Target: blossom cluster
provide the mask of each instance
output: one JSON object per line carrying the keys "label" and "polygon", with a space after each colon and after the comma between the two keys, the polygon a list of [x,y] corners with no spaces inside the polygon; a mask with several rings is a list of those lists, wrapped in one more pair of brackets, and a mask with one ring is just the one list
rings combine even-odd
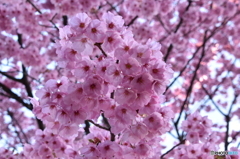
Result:
{"label": "blossom cluster", "polygon": [[[182,129],[187,133],[185,141],[185,143],[180,145],[174,150],[167,154],[166,158],[173,156],[174,158],[189,159],[198,158],[203,159],[213,159],[213,154],[212,156],[211,151],[216,151],[220,149],[220,145],[221,141],[220,133],[212,131],[212,121],[207,118],[209,117],[205,116],[201,116],[199,112],[194,112],[194,113],[188,116],[187,119],[182,122]],[[236,155],[229,155],[225,157],[228,159],[232,159],[237,158],[240,156]],[[237,148],[232,147],[231,150],[237,150],[238,152]]]}
{"label": "blossom cluster", "polygon": [[[207,152],[214,149],[214,145],[225,145],[225,151],[231,146],[238,145],[239,128],[233,126],[235,119],[240,117],[240,109],[236,106],[239,101],[239,56],[239,29],[240,23],[239,0],[222,0],[212,1],[200,0],[196,1],[186,0],[139,0],[135,1],[127,0],[46,0],[42,1],[32,0],[1,0],[0,5],[1,20],[0,49],[1,70],[0,93],[0,122],[1,142],[5,143],[0,150],[0,158],[20,158],[24,155],[30,158],[72,158],[79,156],[87,158],[102,158],[104,142],[119,150],[117,155],[123,158],[150,158],[154,155],[161,156],[159,144],[168,145],[163,152],[166,158],[211,158]],[[173,116],[168,107],[171,107],[178,120],[173,120],[172,128],[169,135],[182,144],[171,150],[169,140],[165,142],[154,135],[162,134],[169,128],[166,115]],[[33,107],[27,100],[38,87],[48,81],[44,88],[37,92],[40,102],[33,101],[35,106],[34,111],[40,120],[36,121],[35,117],[29,117]],[[222,114],[213,126],[219,132],[210,133],[211,122],[205,117],[201,117],[195,113],[191,116],[192,108],[202,113],[207,111],[209,119],[217,118],[211,112]],[[169,66],[162,62],[161,58],[171,65],[176,74],[172,82],[168,83],[171,73]],[[25,143],[30,143],[34,140],[36,145],[30,146],[25,146],[24,154],[17,155]],[[143,142],[147,150],[152,149],[145,155],[139,155],[142,149],[138,149]],[[151,126],[151,116],[158,118],[158,121],[164,121]],[[37,131],[34,137],[36,127],[43,130],[42,119],[46,127],[45,131]],[[70,19],[70,17],[79,12],[85,12],[89,15],[80,14]],[[161,94],[165,90],[166,102]],[[112,15],[108,10],[123,17]],[[142,79],[146,79],[144,85],[140,84]],[[180,122],[188,116],[181,127]],[[96,150],[96,153],[88,153],[89,150]],[[166,107],[158,107],[163,102]],[[54,47],[58,43],[57,53]],[[58,56],[58,63],[53,67]],[[84,131],[88,135],[84,135],[83,127],[85,123]],[[159,41],[161,45],[152,41]],[[126,111],[126,116],[121,116]],[[60,29],[60,39],[58,34]],[[154,130],[158,126],[162,127]]]}
{"label": "blossom cluster", "polygon": [[212,130],[211,131],[212,125],[212,121],[207,118],[209,117],[205,116],[203,117],[197,112],[196,112],[192,114],[186,119],[188,120],[183,121],[182,125],[182,129],[186,132],[187,132],[187,136],[185,137],[189,140],[188,141],[194,144],[201,142],[206,142],[208,137]]}
{"label": "blossom cluster", "polygon": [[[36,140],[42,151],[34,149],[34,147],[28,147],[28,156],[40,156],[46,158],[58,157],[62,156],[64,151],[74,151],[76,156],[80,156],[84,158],[155,158],[159,158],[160,148],[156,148],[159,144],[160,138],[158,139],[157,135],[161,135],[170,130],[169,120],[174,117],[172,110],[168,107],[159,107],[164,100],[163,93],[167,84],[172,76],[172,69],[165,63],[161,59],[162,55],[160,51],[161,45],[149,39],[146,44],[142,44],[138,43],[134,40],[132,32],[124,26],[124,20],[120,17],[109,12],[104,14],[101,19],[93,19],[84,13],[79,13],[70,20],[70,25],[60,29],[60,35],[61,39],[58,43],[57,52],[60,66],[67,70],[66,76],[64,76],[59,80],[52,79],[47,81],[44,88],[40,89],[36,94],[40,102],[32,100],[35,115],[43,121],[46,127],[45,132],[39,131],[36,134],[42,138],[40,140]],[[79,125],[86,123],[87,121],[98,127],[93,132],[91,128],[89,133],[86,137],[78,134],[83,134]],[[60,145],[65,145],[62,150],[55,149],[52,143]],[[76,140],[82,140],[87,137],[87,141],[81,144],[76,144]],[[48,136],[56,136],[56,141],[52,139],[42,139]],[[97,120],[101,117],[106,120],[101,123],[97,124]],[[102,135],[107,132],[110,134]]]}

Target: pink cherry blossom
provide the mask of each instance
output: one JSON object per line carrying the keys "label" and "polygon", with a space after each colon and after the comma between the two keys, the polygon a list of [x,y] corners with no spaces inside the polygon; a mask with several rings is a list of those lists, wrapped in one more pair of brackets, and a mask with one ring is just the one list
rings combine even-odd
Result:
{"label": "pink cherry blossom", "polygon": [[123,73],[123,74],[128,75],[135,75],[141,72],[141,70],[139,62],[135,59],[131,57],[126,57],[126,59],[125,60],[121,60],[120,63],[120,68]]}
{"label": "pink cherry blossom", "polygon": [[[239,128],[233,126],[239,118],[239,110],[237,106],[239,102],[239,39],[240,26],[239,9],[239,2],[235,0],[196,1],[186,0],[178,1],[132,0],[96,0],[92,1],[86,0],[77,1],[57,0],[33,1],[2,0],[0,4],[0,30],[0,57],[1,61],[0,74],[0,118],[1,144],[0,148],[1,158],[38,159],[42,158],[87,159],[97,158],[104,159],[112,158],[119,159],[157,159],[161,158],[192,159],[199,158],[210,159],[214,157],[209,152],[222,150],[239,152],[237,148],[239,141]],[[238,158],[239,155],[227,155],[226,158]]]}
{"label": "pink cherry blossom", "polygon": [[130,104],[137,98],[137,94],[132,90],[130,89],[118,88],[115,93],[116,98],[115,98],[117,103],[122,104]]}
{"label": "pink cherry blossom", "polygon": [[77,33],[83,33],[87,27],[90,22],[91,19],[89,17],[86,13],[78,13],[75,17],[71,18],[69,24],[70,22],[70,26],[75,30],[79,32]]}
{"label": "pink cherry blossom", "polygon": [[100,21],[96,19],[94,20],[92,20],[86,30],[86,36],[88,37],[95,42],[103,42],[103,40],[105,37],[103,31],[106,29],[103,27],[103,23]]}

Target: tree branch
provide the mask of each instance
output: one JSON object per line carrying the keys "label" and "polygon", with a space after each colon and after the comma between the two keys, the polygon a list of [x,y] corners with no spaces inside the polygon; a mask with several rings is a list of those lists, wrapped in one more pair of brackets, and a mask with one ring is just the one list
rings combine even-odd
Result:
{"label": "tree branch", "polygon": [[84,121],[85,125],[85,128],[84,126],[85,133],[86,135],[90,133],[90,129],[89,131],[90,127],[90,125],[88,120],[86,120]]}
{"label": "tree branch", "polygon": [[20,82],[23,82],[19,79],[17,79],[14,77],[9,75],[8,73],[0,71],[0,75],[1,74],[10,79],[14,81],[22,83]]}
{"label": "tree branch", "polygon": [[185,143],[185,140],[182,140],[181,142],[174,146],[169,150],[165,153],[161,155],[160,159],[164,159],[164,156],[171,152],[173,150],[180,145]]}
{"label": "tree branch", "polygon": [[68,25],[68,18],[65,14],[63,17],[62,15],[63,20],[63,24],[64,26]]}
{"label": "tree branch", "polygon": [[33,97],[32,91],[31,88],[30,83],[29,83],[27,78],[28,76],[26,69],[24,65],[22,65],[23,75],[23,76],[21,80],[22,82],[25,86],[27,93],[29,97]]}
{"label": "tree branch", "polygon": [[[22,128],[23,127],[19,124],[18,120],[15,119],[13,112],[12,112],[8,109],[7,111],[9,116],[10,116],[13,122],[15,122],[18,127],[24,138],[26,143],[30,143],[28,141],[28,139]],[[21,143],[23,144],[23,143],[20,136],[18,132],[16,131],[17,134],[19,138]]]}
{"label": "tree branch", "polygon": [[128,27],[132,25],[138,17],[138,15],[137,15],[125,26],[129,26]]}
{"label": "tree branch", "polygon": [[230,116],[232,108],[234,104],[235,103],[238,96],[238,95],[235,94],[234,98],[230,106],[229,113],[228,111],[228,115],[225,115],[226,123],[226,127],[225,140],[224,145],[225,143],[225,151],[229,150],[228,149],[228,146],[230,142],[228,142],[229,134],[229,128],[230,124],[231,116]]}
{"label": "tree branch", "polygon": [[[194,73],[194,74],[191,80],[190,85],[187,91],[185,100],[184,101],[181,107],[181,109],[179,115],[177,119],[174,123],[176,131],[178,131],[178,125],[183,111],[186,103],[187,103],[188,99],[190,95],[191,94],[195,79],[196,79],[197,75],[197,73],[201,65],[201,63],[205,54],[205,49],[206,39],[207,31],[205,31],[204,38],[203,42],[204,40],[202,51],[202,53],[197,65],[195,70]],[[179,138],[179,139],[181,143],[181,138]]]}
{"label": "tree branch", "polygon": [[94,45],[98,47],[101,51],[104,56],[107,57],[107,55],[104,50],[103,50],[101,46],[103,44],[101,43],[95,43]]}
{"label": "tree branch", "polygon": [[38,13],[42,14],[42,12],[30,1],[32,0],[26,0],[27,2],[31,4],[33,8],[35,8]]}
{"label": "tree branch", "polygon": [[9,94],[11,98],[15,99],[17,101],[30,110],[34,109],[32,108],[34,107],[30,104],[25,103],[22,98],[18,96],[18,95],[11,91],[11,89],[4,85],[5,84],[0,83],[0,87],[7,93]]}
{"label": "tree branch", "polygon": [[107,130],[109,131],[110,129],[103,126],[94,122],[95,121],[89,120],[85,120],[90,123],[91,123],[97,127],[102,129]]}
{"label": "tree branch", "polygon": [[20,46],[20,48],[24,48],[23,45],[22,38],[22,34],[17,33],[18,39],[17,39]]}

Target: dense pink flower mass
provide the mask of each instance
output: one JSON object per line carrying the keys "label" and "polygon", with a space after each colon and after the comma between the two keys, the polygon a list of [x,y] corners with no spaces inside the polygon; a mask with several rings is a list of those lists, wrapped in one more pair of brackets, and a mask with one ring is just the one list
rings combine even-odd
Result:
{"label": "dense pink flower mass", "polygon": [[[127,28],[122,25],[123,21],[121,17],[114,15],[109,11],[102,16],[102,22],[98,20],[92,19],[84,13],[80,13],[71,19],[70,26],[64,27],[60,33],[60,38],[67,34],[71,34],[70,37],[59,39],[57,51],[60,62],[69,60],[67,54],[72,54],[64,50],[72,50],[76,51],[75,56],[79,57],[71,59],[72,64],[76,62],[76,66],[71,66],[65,65],[65,69],[71,72],[76,81],[75,82],[63,76],[59,81],[53,80],[46,81],[45,87],[39,90],[39,104],[34,105],[34,111],[38,112],[38,118],[42,120],[46,126],[41,135],[53,135],[64,141],[69,139],[72,141],[63,142],[62,146],[77,150],[76,156],[86,158],[96,157],[101,158],[126,158],[130,156],[134,158],[142,158],[147,157],[148,151],[153,151],[153,144],[149,145],[148,141],[170,130],[170,126],[169,122],[173,117],[173,113],[169,107],[165,108],[168,114],[163,116],[161,107],[152,108],[153,111],[145,111],[144,107],[151,104],[151,99],[157,102],[154,104],[161,104],[164,100],[155,95],[160,93],[155,91],[154,84],[156,80],[163,83],[167,83],[171,77],[173,71],[159,58],[155,58],[154,54],[157,51],[148,46],[140,44],[132,39],[136,48],[139,44],[142,49],[129,48],[129,52],[122,52],[122,56],[126,58],[119,58],[114,56],[115,51],[121,49],[122,43],[127,43],[122,35],[126,32]],[[104,130],[99,131],[99,135],[103,135],[105,130],[111,133],[104,138],[94,137],[78,145],[73,141],[77,138],[83,140],[89,136],[78,136],[79,132],[83,133],[77,125],[84,124],[84,120],[92,122],[89,123],[97,123],[97,119],[101,116],[104,118],[106,126],[101,126]],[[42,139],[40,144],[37,140],[36,144],[41,145],[41,151],[36,152],[32,157],[41,158],[43,151],[47,157],[52,155],[51,152],[60,157],[62,152],[54,149],[49,142],[45,144]],[[98,52],[92,52],[85,53],[84,45],[79,44],[76,50],[75,39],[80,39],[84,37],[91,47],[97,46]],[[154,61],[154,63],[162,63],[158,67],[161,72],[161,78],[156,77],[151,74],[152,67],[145,64],[150,61]],[[79,21],[78,17],[82,17],[89,20],[89,23],[84,23],[86,30],[82,30],[80,35],[78,29],[83,21]],[[108,30],[110,20],[116,19],[112,25],[117,27],[117,29]],[[111,72],[118,77],[121,73],[121,77],[116,84],[115,76],[107,76]],[[167,87],[162,83],[161,87]],[[79,91],[77,96],[75,91]],[[78,151],[80,149],[84,149],[84,151]],[[31,155],[26,152],[28,157]],[[119,68],[114,71],[113,68]],[[95,130],[95,134],[99,130]],[[152,157],[156,156],[152,153]],[[32,149],[35,149],[33,145]]]}
{"label": "dense pink flower mass", "polygon": [[239,36],[240,26],[240,0],[80,0],[0,0],[0,155],[0,159],[153,159],[213,159],[212,151],[232,151],[233,155],[225,155],[226,159],[235,159],[240,158],[240,131],[239,127],[240,111],[239,105],[240,81],[239,49],[240,40]]}

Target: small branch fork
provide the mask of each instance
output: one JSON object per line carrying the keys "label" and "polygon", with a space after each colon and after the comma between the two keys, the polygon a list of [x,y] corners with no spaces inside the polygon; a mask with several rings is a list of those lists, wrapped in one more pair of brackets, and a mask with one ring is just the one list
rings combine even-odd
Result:
{"label": "small branch fork", "polygon": [[106,52],[102,49],[101,45],[103,44],[101,43],[95,43],[94,45],[98,47],[101,51],[104,56],[107,57],[107,56]]}
{"label": "small branch fork", "polygon": [[[169,57],[172,50],[174,46],[173,44],[170,44],[167,50],[167,52],[165,56],[164,57],[164,61],[167,62],[168,58]],[[173,32],[174,34],[177,33],[183,23],[183,18],[181,17],[179,22]],[[192,0],[188,0],[188,4],[186,8],[185,7],[185,12],[187,12],[191,6],[192,4]],[[166,28],[163,24],[159,16],[157,17],[160,23],[161,24],[168,34],[172,33],[168,30]]]}
{"label": "small branch fork", "polygon": [[[178,125],[182,114],[185,106],[188,102],[188,98],[189,98],[191,93],[195,78],[197,77],[197,72],[200,66],[200,65],[205,53],[205,46],[208,40],[214,35],[223,27],[227,24],[228,20],[230,20],[232,17],[230,17],[223,21],[221,25],[212,30],[211,29],[211,34],[207,36],[207,31],[205,31],[205,33],[203,43],[200,47],[197,48],[191,59],[188,60],[187,65],[185,65],[183,69],[180,72],[180,73],[167,88],[164,94],[166,93],[166,92],[173,84],[182,74],[190,63],[194,58],[199,50],[201,49],[202,50],[202,54],[196,68],[196,72],[195,70],[194,73],[192,80],[190,81],[190,85],[187,91],[186,92],[186,97],[181,107],[181,109],[178,117],[176,121],[173,121],[175,129],[177,133],[179,141],[181,142],[183,139],[183,133],[181,136],[178,129]],[[220,109],[218,109],[221,114],[224,115],[227,123],[226,125],[225,144],[225,150],[227,150],[230,142],[228,142],[229,132],[230,115],[233,104],[231,105],[231,106],[228,114],[224,114]],[[234,103],[236,99],[236,95],[235,94],[235,98],[233,101],[233,103]],[[239,14],[240,13],[236,13],[233,17]],[[211,99],[210,93],[209,95],[210,99]],[[219,106],[214,105],[217,107]]]}
{"label": "small branch fork", "polygon": [[161,155],[160,159],[165,159],[164,156],[171,152],[173,150],[180,145],[185,143],[186,140],[182,140],[181,142],[174,146],[169,150],[165,153]]}
{"label": "small branch fork", "polygon": [[[214,102],[212,98],[213,98],[213,97],[219,89],[220,87],[225,81],[228,77],[228,76],[234,67],[235,64],[237,60],[236,58],[229,68],[227,73],[223,79],[219,82],[213,92],[210,94],[207,90],[203,85],[202,83],[202,87],[205,92],[208,96],[208,99],[207,98],[205,102],[204,103],[204,104],[208,102],[208,100],[211,100],[215,107],[216,107],[216,103]],[[219,111],[222,115],[226,115],[223,113],[221,112],[223,111]],[[200,83],[199,79],[198,80]]]}
{"label": "small branch fork", "polygon": [[230,106],[230,108],[227,115],[225,115],[226,122],[226,126],[225,141],[224,143],[225,151],[229,150],[228,149],[229,144],[233,141],[233,139],[230,143],[228,140],[229,136],[229,129],[231,117],[231,113],[233,106],[236,102],[237,99],[239,95],[237,94],[235,94],[234,98]]}
{"label": "small branch fork", "polygon": [[197,75],[197,73],[201,65],[201,63],[204,57],[205,53],[205,46],[207,41],[206,40],[207,31],[205,31],[203,42],[202,53],[197,65],[192,78],[190,82],[190,84],[189,88],[188,88],[186,93],[186,97],[181,107],[179,115],[176,121],[172,121],[174,122],[174,126],[178,136],[179,141],[182,142],[183,138],[184,137],[179,134],[178,125],[182,114],[185,106],[188,101],[189,98],[191,94],[195,79],[196,79]]}
{"label": "small branch fork", "polygon": [[[175,77],[173,81],[168,85],[164,93],[165,94],[169,89],[177,80],[183,73],[186,69],[190,63],[194,58],[198,52],[203,46],[203,43],[201,46],[197,47],[197,48],[193,54],[193,56],[187,61],[186,65],[182,68],[177,77]],[[222,28],[226,25],[228,21],[229,21],[233,18],[239,14],[240,14],[240,12],[237,12],[236,14],[231,17],[225,19],[221,24],[221,25],[217,27],[212,30],[210,35],[205,39],[206,40],[202,42],[205,43],[212,37]],[[169,56],[168,54],[167,56]]]}
{"label": "small branch fork", "polygon": [[[228,140],[229,136],[229,130],[231,118],[231,114],[233,106],[235,103],[239,95],[237,94],[235,94],[234,98],[230,106],[230,108],[227,114],[223,113],[221,109],[219,107],[214,101],[213,99],[213,95],[208,92],[206,88],[202,85],[202,87],[205,92],[208,96],[211,101],[218,111],[225,117],[226,125],[225,140],[224,138],[225,151],[229,150],[228,149],[228,146],[231,142],[235,140],[236,136],[238,136],[240,132],[236,134],[237,135],[233,137],[232,141],[229,142]],[[215,90],[214,93],[212,94],[215,94]]]}
{"label": "small branch fork", "polygon": [[94,121],[90,120],[85,120],[85,127],[84,129],[86,134],[89,134],[90,132],[89,127],[90,129],[90,123],[99,128],[102,129],[106,130],[110,132],[110,139],[111,141],[115,141],[115,136],[111,131],[111,127],[108,121],[108,120],[104,115],[104,113],[101,114],[101,115],[103,119],[103,124],[107,126],[106,127],[96,123]]}
{"label": "small branch fork", "polygon": [[[26,143],[29,143],[28,139],[26,135],[23,130],[22,126],[19,124],[18,120],[16,120],[15,116],[14,118],[14,113],[12,112],[8,109],[7,112],[10,117],[11,117],[12,121],[12,123],[15,123],[18,127],[20,131],[23,136]],[[18,131],[17,130],[15,131],[21,143],[24,144],[20,135]]]}

